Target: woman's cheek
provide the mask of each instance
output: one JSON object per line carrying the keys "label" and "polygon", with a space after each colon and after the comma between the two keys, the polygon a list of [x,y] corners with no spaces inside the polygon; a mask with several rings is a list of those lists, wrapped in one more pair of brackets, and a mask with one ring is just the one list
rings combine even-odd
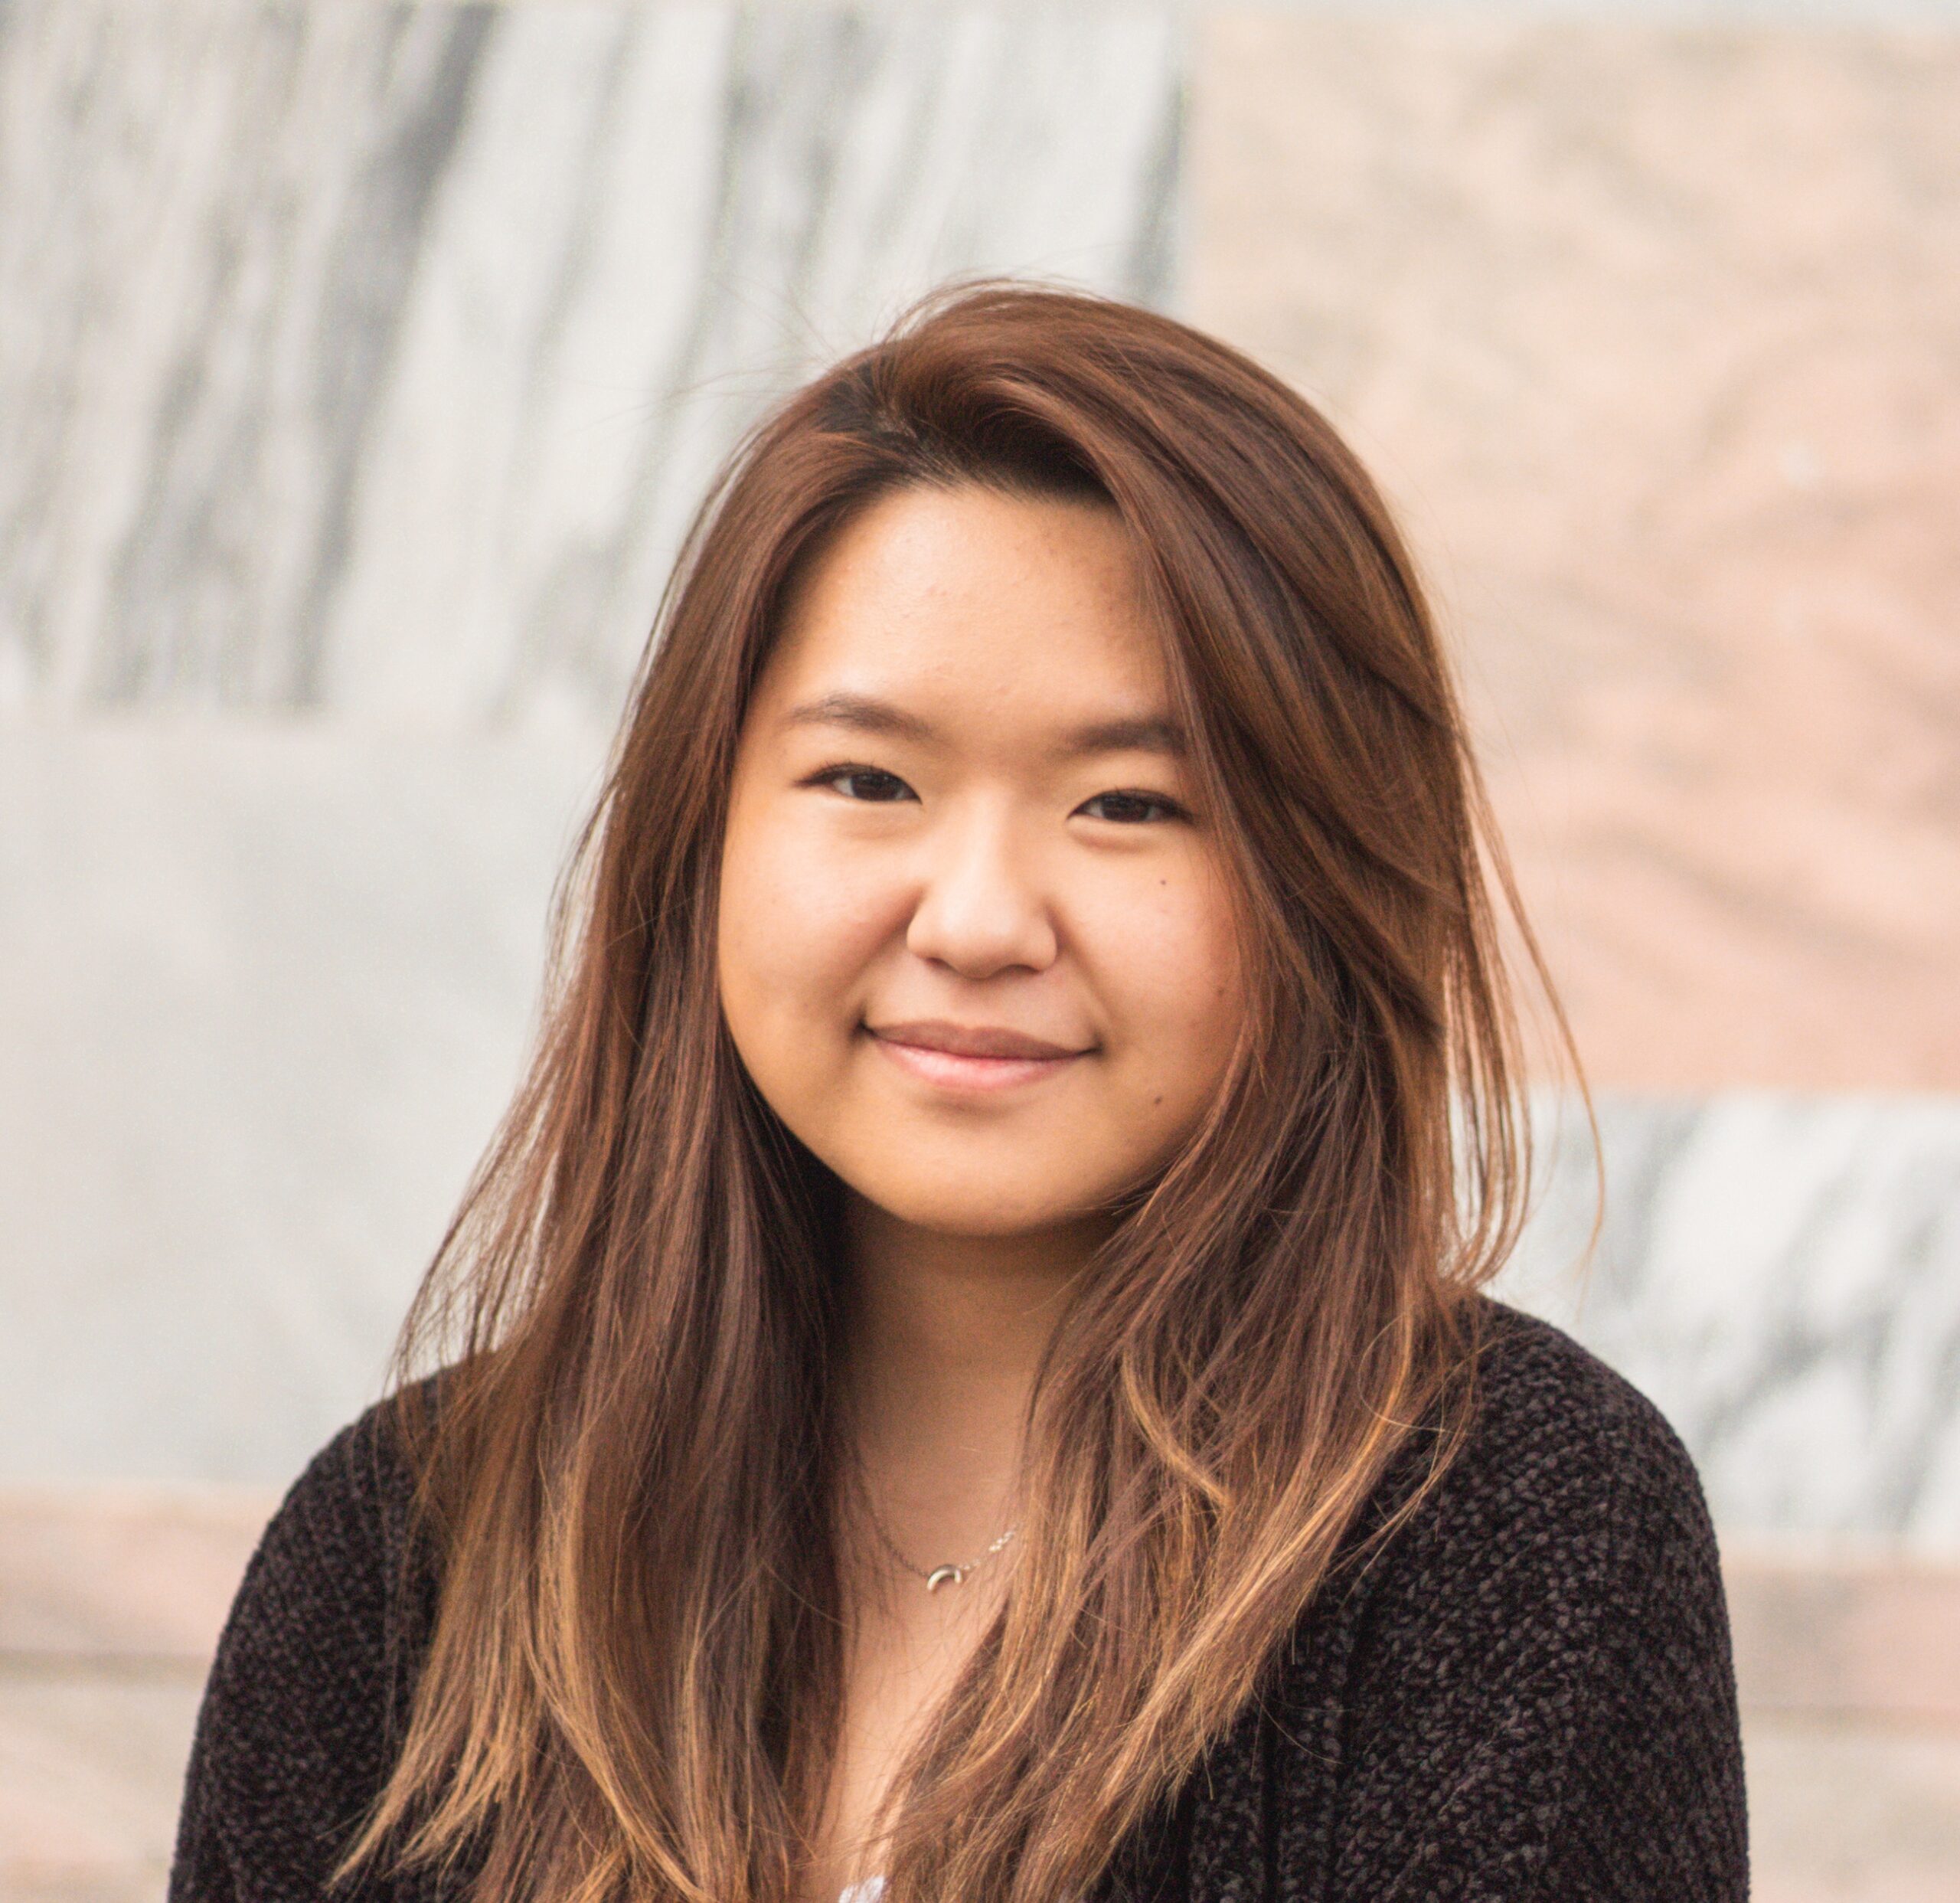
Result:
{"label": "woman's cheek", "polygon": [[1243,1009],[1240,958],[1228,899],[1217,879],[1199,870],[1188,873],[1174,904],[1166,905],[1150,936],[1155,940],[1150,972],[1152,1006],[1159,1035],[1183,1077],[1186,1090],[1199,1099],[1207,1097],[1229,1060]]}

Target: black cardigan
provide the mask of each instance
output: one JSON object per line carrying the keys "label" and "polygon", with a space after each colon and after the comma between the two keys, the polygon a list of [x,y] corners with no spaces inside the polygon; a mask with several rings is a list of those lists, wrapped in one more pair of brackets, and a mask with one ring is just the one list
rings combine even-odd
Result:
{"label": "black cardigan", "polygon": [[[1734,1903],[1748,1894],[1745,1803],[1736,1688],[1716,1542],[1694,1468],[1677,1437],[1642,1394],[1551,1325],[1490,1301],[1491,1338],[1473,1435],[1438,1489],[1371,1565],[1320,1595],[1254,1699],[1184,1787],[1119,1846],[1095,1897],[1169,1903]],[[287,1495],[247,1570],[217,1652],[197,1727],[168,1895],[177,1903],[299,1903],[325,1895],[324,1874],[387,1772],[433,1605],[433,1581],[404,1595],[392,1583],[403,1529],[403,1476],[372,1408],[318,1453]],[[384,1903],[452,1895],[426,1880],[368,1883],[341,1895]],[[1390,1470],[1357,1532],[1410,1477],[1410,1455]]]}

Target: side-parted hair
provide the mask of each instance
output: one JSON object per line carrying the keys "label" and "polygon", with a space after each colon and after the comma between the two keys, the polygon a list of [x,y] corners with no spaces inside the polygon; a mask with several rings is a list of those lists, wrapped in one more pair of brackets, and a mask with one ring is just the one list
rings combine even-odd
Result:
{"label": "side-parted hair", "polygon": [[[1027,1420],[1020,1542],[1002,1607],[890,1795],[887,1903],[1061,1903],[1086,1891],[1126,1831],[1178,1790],[1239,1715],[1337,1565],[1392,1536],[1459,1450],[1475,1408],[1481,1290],[1508,1256],[1525,1215],[1532,1157],[1522,1049],[1490,887],[1501,890],[1576,1076],[1579,1061],[1496,835],[1448,665],[1407,551],[1374,482],[1317,410],[1244,355],[1165,316],[1086,295],[995,282],[946,290],[799,391],[747,437],[701,508],[668,587],[597,803],[556,895],[552,980],[533,1063],[429,1270],[397,1350],[395,1411],[418,1479],[416,1523],[439,1565],[439,1609],[394,1774],[343,1869],[467,1862],[483,1903],[790,1903],[841,1728],[845,1630],[830,1500],[845,1453],[838,1422],[841,1185],[784,1126],[746,1075],[719,1011],[714,935],[720,850],[740,730],[798,567],[874,498],[920,486],[1095,500],[1128,529],[1201,807],[1231,884],[1249,973],[1246,1029],[1215,1101],[1169,1165],[1123,1201],[1038,1369]],[[1422,1479],[1365,1542],[1346,1540],[1390,1459],[1414,1447]]]}

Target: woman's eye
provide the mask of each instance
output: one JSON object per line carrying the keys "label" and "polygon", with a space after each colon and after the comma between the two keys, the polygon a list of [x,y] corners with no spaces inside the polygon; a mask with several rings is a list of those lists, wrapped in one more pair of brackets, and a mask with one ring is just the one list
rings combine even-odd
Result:
{"label": "woman's eye", "polygon": [[822,769],[805,783],[813,785],[839,786],[841,783],[867,783],[873,790],[867,793],[845,792],[844,797],[861,803],[890,803],[910,790],[894,775],[880,770],[840,763]]}
{"label": "woman's eye", "polygon": [[1099,795],[1085,803],[1084,809],[1106,803],[1119,809],[1116,813],[1096,816],[1114,819],[1120,823],[1135,823],[1141,816],[1153,809],[1172,819],[1185,818],[1184,810],[1173,802],[1155,795],[1138,792],[1113,792]]}

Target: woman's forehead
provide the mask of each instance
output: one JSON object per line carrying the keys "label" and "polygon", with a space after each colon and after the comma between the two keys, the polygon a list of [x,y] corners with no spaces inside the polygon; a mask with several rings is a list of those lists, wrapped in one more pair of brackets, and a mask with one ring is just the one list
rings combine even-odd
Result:
{"label": "woman's forehead", "polygon": [[1175,751],[1162,642],[1145,603],[1126,531],[1106,505],[969,489],[908,491],[882,499],[841,530],[802,577],[784,607],[763,683],[776,718],[792,724],[820,721],[925,742],[934,721],[1048,715],[1055,749],[1081,754],[1104,743],[1093,729],[1133,726],[1125,744]]}

